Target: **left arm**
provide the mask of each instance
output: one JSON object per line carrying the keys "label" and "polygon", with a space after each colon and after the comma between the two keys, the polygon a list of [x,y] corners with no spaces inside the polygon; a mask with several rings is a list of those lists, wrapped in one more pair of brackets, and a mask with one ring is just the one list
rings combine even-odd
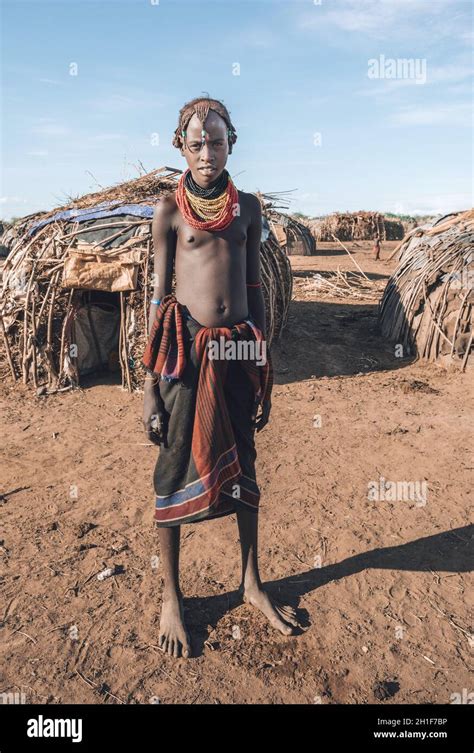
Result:
{"label": "left arm", "polygon": [[[250,222],[247,233],[246,283],[250,285],[261,282],[260,273],[260,252],[262,228],[262,216],[260,203],[257,197],[253,194],[249,194],[249,200]],[[266,339],[265,305],[261,287],[247,287],[247,296],[249,313],[263,334]]]}
{"label": "left arm", "polygon": [[[261,287],[251,287],[252,284],[261,282],[260,273],[260,253],[262,229],[262,216],[260,203],[257,197],[249,194],[250,222],[247,233],[246,283],[250,285],[246,287],[249,313],[261,331],[266,342],[265,304]],[[254,424],[257,431],[261,431],[268,422],[271,409],[271,400],[267,399],[261,406],[262,411],[259,417],[253,416]]]}

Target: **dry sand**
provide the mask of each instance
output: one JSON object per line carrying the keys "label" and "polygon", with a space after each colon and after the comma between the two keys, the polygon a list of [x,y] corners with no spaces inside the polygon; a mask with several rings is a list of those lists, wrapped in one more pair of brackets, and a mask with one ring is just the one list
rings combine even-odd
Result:
{"label": "dry sand", "polygon": [[[296,291],[282,345],[274,349],[275,383],[271,424],[257,436],[257,476],[262,492],[260,520],[260,565],[262,578],[271,591],[299,608],[305,630],[288,638],[274,631],[259,612],[234,602],[241,572],[235,516],[182,528],[181,585],[186,596],[185,613],[193,639],[193,659],[168,658],[157,648],[162,582],[157,534],[153,526],[152,472],[158,449],[148,445],[141,424],[142,398],[105,381],[74,392],[38,399],[29,387],[1,385],[2,422],[1,647],[1,692],[20,692],[28,703],[351,703],[448,703],[471,690],[468,669],[474,645],[469,625],[470,485],[472,466],[472,369],[463,375],[395,358],[391,347],[376,332],[376,301],[395,263],[385,261],[394,243],[383,244],[381,262],[371,260],[369,244],[350,244],[364,270],[377,280],[373,301],[323,299],[307,287],[312,272],[353,268],[344,250],[326,243],[316,257],[292,257]],[[423,500],[369,501],[368,483],[381,479],[427,483],[426,505]],[[122,573],[99,582],[96,574],[110,565]]]}

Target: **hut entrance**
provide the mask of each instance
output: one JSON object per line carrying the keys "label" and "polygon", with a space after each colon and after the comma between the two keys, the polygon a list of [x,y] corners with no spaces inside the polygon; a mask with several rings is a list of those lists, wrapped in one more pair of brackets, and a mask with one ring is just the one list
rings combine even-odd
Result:
{"label": "hut entrance", "polygon": [[96,377],[101,377],[105,375],[116,376],[119,383],[121,368],[119,354],[120,320],[120,306],[119,293],[115,293],[97,290],[79,290],[76,313],[72,327],[71,344],[76,344],[77,370],[80,378],[87,377],[87,382]]}

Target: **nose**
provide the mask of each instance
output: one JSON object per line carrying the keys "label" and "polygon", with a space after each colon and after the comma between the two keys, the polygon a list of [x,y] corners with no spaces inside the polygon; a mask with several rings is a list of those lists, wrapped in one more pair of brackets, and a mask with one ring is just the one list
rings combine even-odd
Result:
{"label": "nose", "polygon": [[201,150],[201,163],[208,164],[213,164],[213,149],[209,146],[208,142],[205,142]]}

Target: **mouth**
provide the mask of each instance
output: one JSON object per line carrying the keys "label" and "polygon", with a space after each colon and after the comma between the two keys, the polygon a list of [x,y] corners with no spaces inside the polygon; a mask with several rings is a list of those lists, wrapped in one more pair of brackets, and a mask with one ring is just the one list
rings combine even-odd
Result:
{"label": "mouth", "polygon": [[201,172],[204,174],[211,174],[217,171],[215,167],[205,167],[203,168],[198,168],[200,172]]}

